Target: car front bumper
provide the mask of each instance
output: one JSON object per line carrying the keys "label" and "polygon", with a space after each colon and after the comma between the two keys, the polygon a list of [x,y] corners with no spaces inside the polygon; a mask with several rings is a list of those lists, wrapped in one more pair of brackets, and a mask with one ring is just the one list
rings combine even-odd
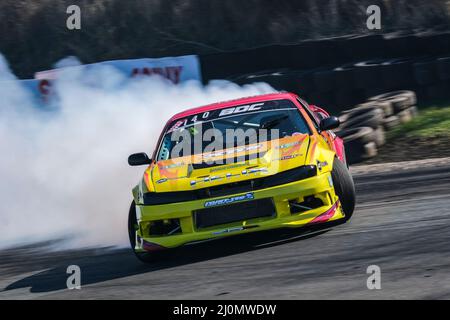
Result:
{"label": "car front bumper", "polygon": [[[310,178],[286,184],[251,192],[253,201],[263,199],[271,199],[274,206],[273,216],[255,218],[202,228],[196,227],[195,212],[205,208],[205,204],[231,197],[244,197],[249,193],[233,194],[232,196],[211,198],[199,200],[159,205],[136,205],[136,213],[139,226],[136,236],[136,252],[153,251],[177,247],[185,244],[213,239],[227,236],[280,228],[294,228],[341,219],[345,217],[338,198],[335,194],[330,172],[326,172]],[[157,235],[151,234],[150,225],[157,221],[169,221],[173,219],[177,220],[180,227],[175,234]],[[321,200],[321,206],[300,212],[292,212],[293,203],[301,203],[309,195]],[[213,208],[220,211],[221,205]]]}

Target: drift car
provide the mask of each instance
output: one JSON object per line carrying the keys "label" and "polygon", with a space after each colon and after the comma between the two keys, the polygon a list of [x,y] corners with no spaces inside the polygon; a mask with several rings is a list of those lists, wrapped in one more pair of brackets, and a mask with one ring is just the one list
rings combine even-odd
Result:
{"label": "drift car", "polygon": [[[343,141],[330,130],[339,127],[339,120],[320,108],[306,103],[295,94],[287,93],[274,93],[214,104],[188,110],[172,117],[166,125],[151,158],[144,153],[132,154],[128,160],[130,165],[148,165],[140,182],[133,190],[133,200],[130,207],[128,227],[131,246],[138,258],[144,261],[150,261],[156,252],[192,243],[228,236],[279,228],[294,228],[334,221],[345,222],[350,219],[354,211],[355,199],[354,185],[346,163]],[[226,135],[227,130],[245,132],[249,129],[254,129],[251,135],[233,137],[231,146],[215,139],[215,150],[208,150],[207,146],[212,140],[200,135],[206,129],[213,129],[215,133]],[[194,141],[200,141],[201,147],[195,147]],[[179,148],[184,142],[184,149]]]}

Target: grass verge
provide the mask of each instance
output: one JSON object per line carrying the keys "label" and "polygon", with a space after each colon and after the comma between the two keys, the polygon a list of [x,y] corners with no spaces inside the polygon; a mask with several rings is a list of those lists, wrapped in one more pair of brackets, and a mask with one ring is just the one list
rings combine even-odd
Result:
{"label": "grass verge", "polygon": [[418,116],[411,121],[396,128],[389,132],[388,136],[389,140],[401,137],[412,138],[422,138],[426,139],[431,138],[450,138],[450,105],[445,107],[432,107],[421,110]]}
{"label": "grass verge", "polygon": [[400,125],[387,133],[387,137],[386,144],[379,148],[377,156],[366,161],[367,164],[376,163],[397,162],[402,161],[417,160],[446,157],[450,157],[450,106],[448,102],[447,104],[420,108],[419,113],[414,119],[407,123]]}

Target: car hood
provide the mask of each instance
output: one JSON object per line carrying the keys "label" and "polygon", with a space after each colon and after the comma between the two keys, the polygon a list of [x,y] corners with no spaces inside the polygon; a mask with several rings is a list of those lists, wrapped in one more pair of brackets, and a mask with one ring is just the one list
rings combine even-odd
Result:
{"label": "car hood", "polygon": [[199,189],[272,175],[284,171],[300,166],[305,165],[310,138],[306,133],[292,136],[235,148],[226,149],[203,154],[160,161],[147,169],[148,181],[148,189],[157,192],[187,191]]}

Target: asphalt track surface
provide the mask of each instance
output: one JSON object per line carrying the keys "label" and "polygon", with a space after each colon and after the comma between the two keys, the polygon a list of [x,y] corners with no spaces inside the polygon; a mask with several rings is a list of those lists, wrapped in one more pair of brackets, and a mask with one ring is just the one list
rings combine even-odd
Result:
{"label": "asphalt track surface", "polygon": [[[278,231],[225,239],[184,248],[166,260],[150,265],[141,264],[128,249],[100,250],[78,250],[67,252],[47,252],[43,243],[0,251],[0,299],[102,299],[106,298],[145,299],[403,299],[450,299],[450,164],[389,172],[360,174],[354,177],[358,196],[357,207],[353,218],[348,224],[317,230]],[[66,268],[73,264],[80,265],[82,273],[80,290],[68,290]],[[366,284],[368,276],[367,267],[375,264],[381,268],[381,290],[369,290]]]}

